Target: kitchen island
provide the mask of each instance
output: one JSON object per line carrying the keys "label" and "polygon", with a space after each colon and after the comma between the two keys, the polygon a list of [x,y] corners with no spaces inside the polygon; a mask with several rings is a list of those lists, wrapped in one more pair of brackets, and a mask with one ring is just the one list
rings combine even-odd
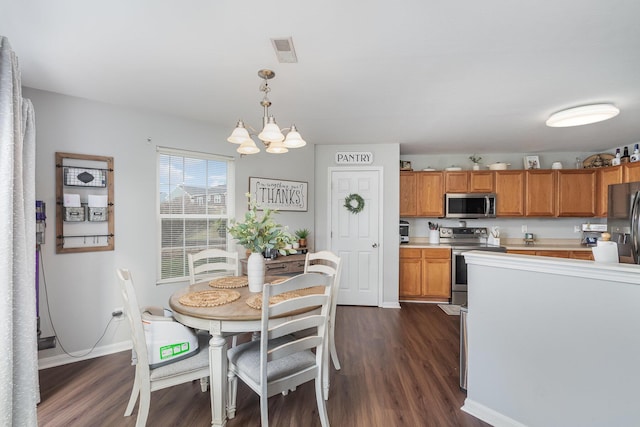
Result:
{"label": "kitchen island", "polygon": [[640,266],[623,264],[603,264],[590,261],[471,251],[465,254],[469,271],[468,354],[468,371],[467,396],[463,410],[495,426],[633,426],[640,420],[640,408],[637,404],[637,386],[640,382],[640,369],[637,362],[640,358]]}

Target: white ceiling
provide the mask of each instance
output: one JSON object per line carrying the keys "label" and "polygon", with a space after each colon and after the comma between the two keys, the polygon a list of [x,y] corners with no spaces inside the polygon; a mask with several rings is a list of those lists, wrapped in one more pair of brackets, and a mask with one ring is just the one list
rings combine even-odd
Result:
{"label": "white ceiling", "polygon": [[[359,0],[298,1],[216,0],[115,0],[98,2],[82,0],[0,0],[0,35],[6,36],[19,57],[24,86],[206,121],[232,130],[239,117],[256,128],[261,122],[258,69],[272,68],[278,76],[270,82],[273,113],[282,128],[294,122],[306,140],[318,144],[400,143],[401,154],[599,151],[640,141],[640,0],[549,0],[527,1],[503,0],[401,0],[397,1]],[[605,122],[574,128],[547,128],[543,121],[556,110],[596,102],[612,102],[622,110],[618,117]],[[279,64],[271,45],[270,37],[293,37],[299,63]]]}

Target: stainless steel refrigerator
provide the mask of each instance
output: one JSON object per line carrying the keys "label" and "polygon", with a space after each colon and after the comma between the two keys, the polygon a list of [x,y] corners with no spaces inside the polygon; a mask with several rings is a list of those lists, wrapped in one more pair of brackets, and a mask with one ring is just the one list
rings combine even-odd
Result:
{"label": "stainless steel refrigerator", "polygon": [[627,263],[640,264],[640,259],[639,255],[640,249],[640,238],[639,234],[640,228],[640,182],[632,182],[634,183],[614,184],[609,186],[608,201],[608,212],[607,225],[612,240],[618,244],[618,252],[620,262]]}

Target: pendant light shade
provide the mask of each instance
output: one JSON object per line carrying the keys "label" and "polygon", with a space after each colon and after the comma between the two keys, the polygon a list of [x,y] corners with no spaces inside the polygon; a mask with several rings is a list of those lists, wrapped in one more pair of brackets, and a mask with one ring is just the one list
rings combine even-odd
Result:
{"label": "pendant light shade", "polygon": [[288,152],[288,148],[284,146],[283,142],[280,141],[270,142],[266,150],[268,153],[275,154],[282,154]]}
{"label": "pendant light shade", "polygon": [[246,141],[251,139],[249,133],[245,127],[243,121],[238,121],[237,126],[232,133],[227,139],[227,141],[233,143],[237,144],[241,144]]}
{"label": "pendant light shade", "polygon": [[568,109],[552,114],[546,122],[546,125],[550,127],[567,127],[584,125],[603,121],[614,117],[619,114],[619,109],[611,104],[592,104]]}
{"label": "pendant light shade", "polygon": [[268,121],[265,125],[262,131],[258,136],[260,140],[271,143],[272,142],[282,142],[285,138],[277,124],[276,124],[273,116],[269,116]]}
{"label": "pendant light shade", "polygon": [[284,146],[290,148],[298,148],[302,147],[306,145],[306,141],[304,141],[294,125],[292,125],[291,128],[284,141]]}
{"label": "pendant light shade", "polygon": [[[269,114],[269,108],[272,102],[268,99],[269,87],[267,81],[275,77],[275,73],[271,70],[263,69],[258,72],[258,76],[265,81],[260,87],[260,91],[265,94],[260,104],[264,109],[263,122],[263,130],[257,135],[267,148],[266,152],[279,154],[288,152],[288,148],[299,148],[305,146],[306,142],[302,137],[294,125],[289,128],[280,129],[275,120],[274,116]],[[248,154],[254,154],[260,152],[260,150],[251,138],[256,135],[256,131],[250,127],[247,128],[241,119],[237,124],[231,135],[227,139],[227,141],[236,144],[241,144],[236,151],[243,155]],[[283,131],[289,131],[285,137]]]}
{"label": "pendant light shade", "polygon": [[241,154],[255,154],[259,152],[260,152],[260,150],[252,139],[248,139],[240,145],[236,151]]}

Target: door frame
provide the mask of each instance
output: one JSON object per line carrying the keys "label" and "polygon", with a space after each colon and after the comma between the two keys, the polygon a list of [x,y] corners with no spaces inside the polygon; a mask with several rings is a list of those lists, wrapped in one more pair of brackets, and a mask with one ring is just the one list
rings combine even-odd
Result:
{"label": "door frame", "polygon": [[383,307],[384,287],[384,267],[383,258],[384,248],[383,219],[384,193],[383,189],[384,175],[384,168],[381,166],[348,166],[344,167],[328,167],[328,180],[327,202],[326,206],[327,210],[327,232],[329,250],[332,250],[332,242],[333,238],[331,233],[332,221],[331,211],[332,195],[332,174],[335,172],[355,172],[374,171],[378,173],[378,224],[377,228],[378,236],[378,296],[377,307]]}

